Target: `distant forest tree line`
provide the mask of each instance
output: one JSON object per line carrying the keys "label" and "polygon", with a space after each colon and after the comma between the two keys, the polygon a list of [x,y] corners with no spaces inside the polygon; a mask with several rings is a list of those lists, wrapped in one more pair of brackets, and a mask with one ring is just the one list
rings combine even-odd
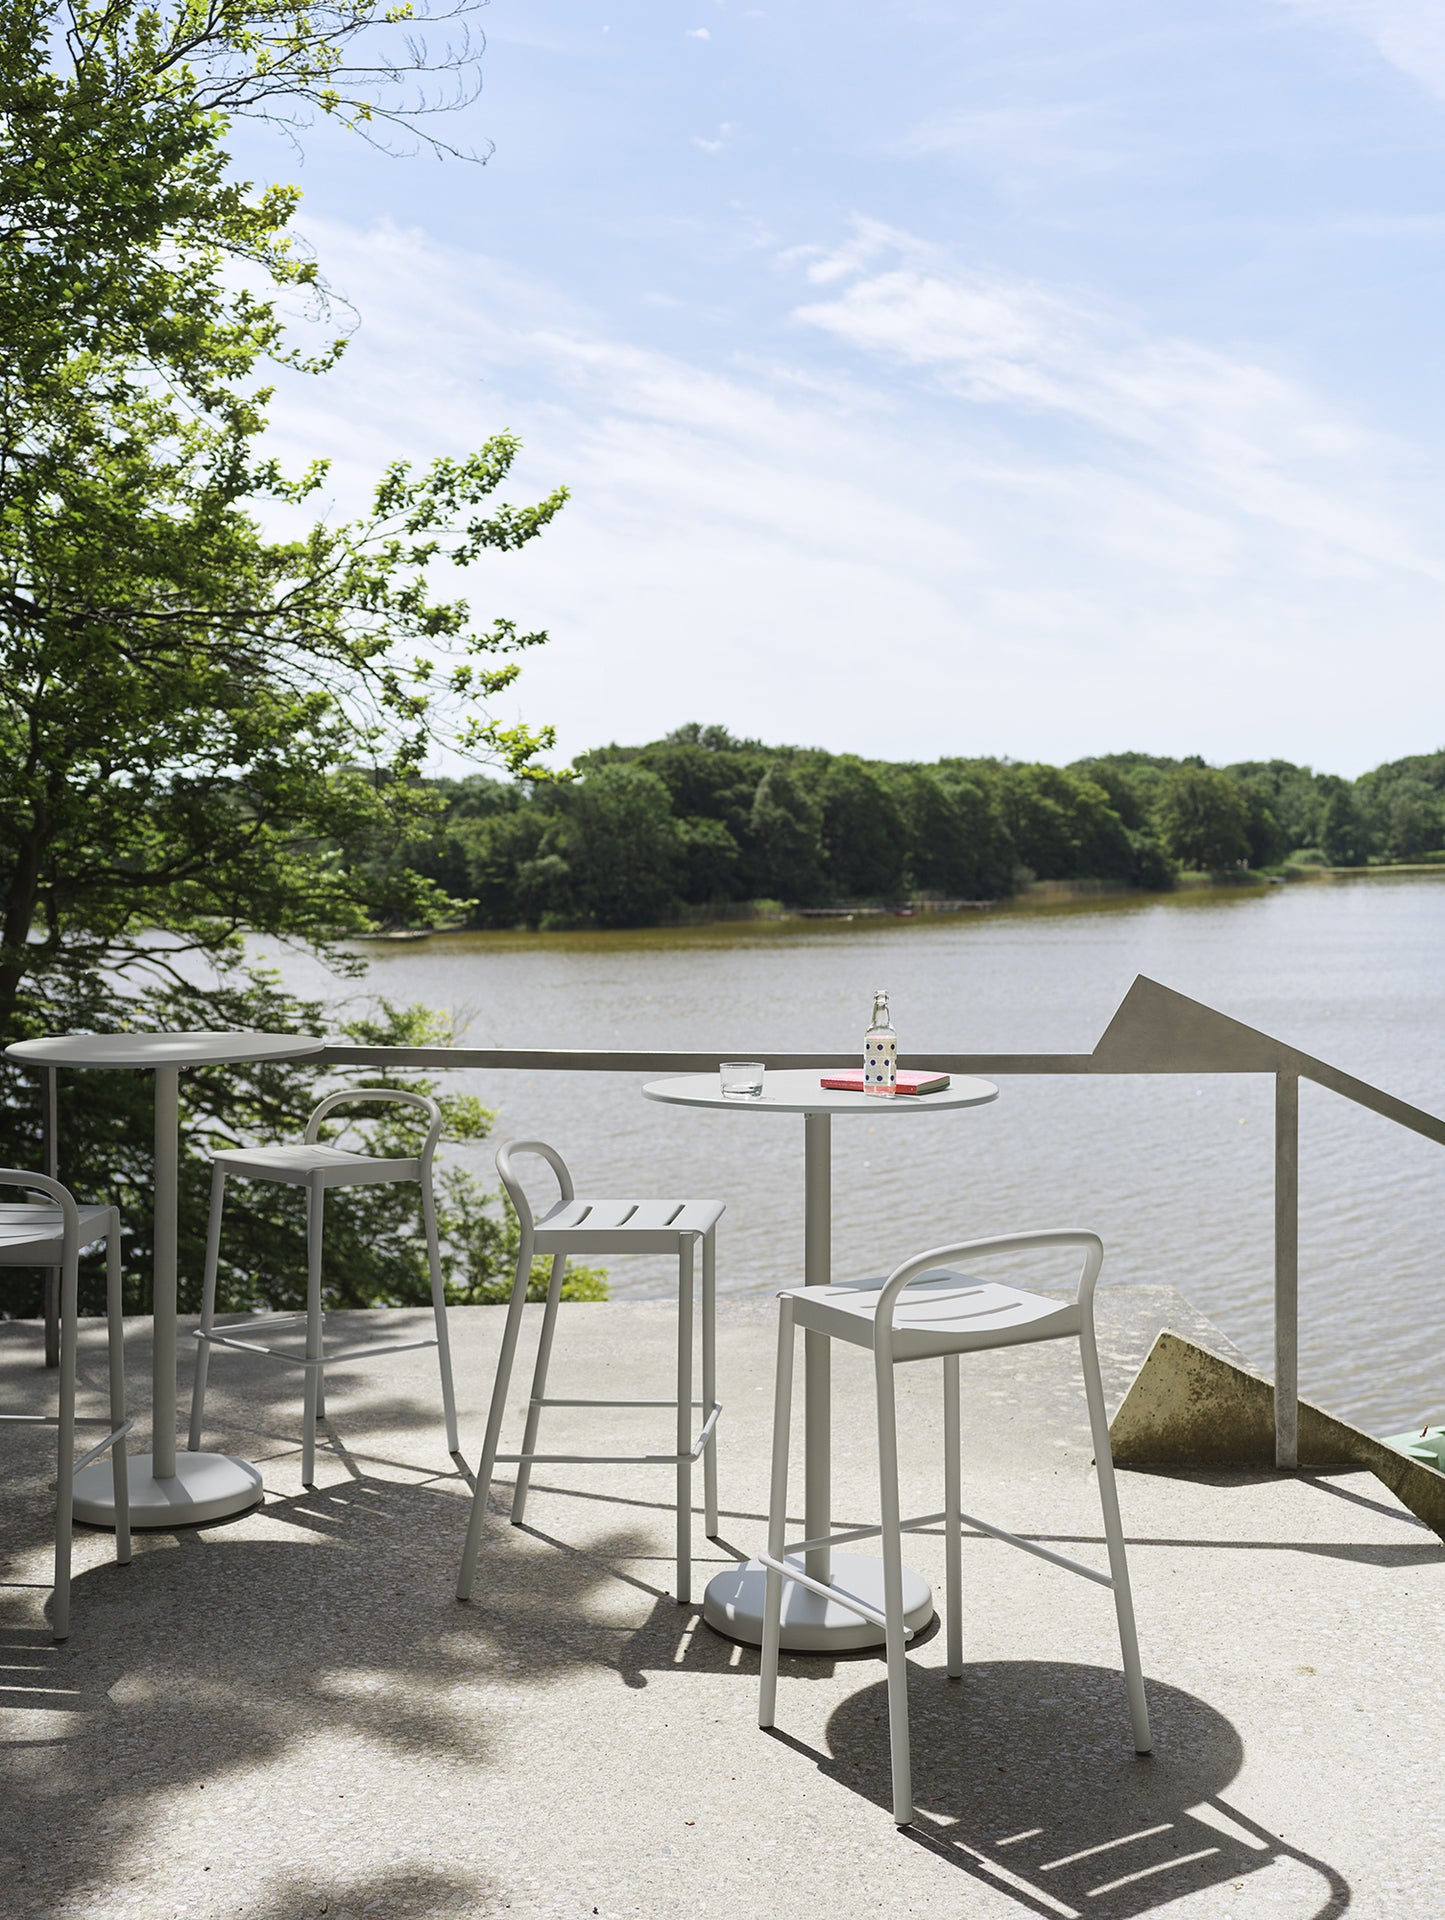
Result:
{"label": "distant forest tree line", "polygon": [[429,782],[434,812],[427,830],[398,850],[399,860],[467,907],[467,924],[480,928],[626,927],[758,900],[800,906],[924,897],[1002,899],[1033,880],[1103,880],[1156,891],[1170,888],[1184,870],[1227,874],[1312,864],[1338,866],[1445,858],[1445,751],[1383,765],[1353,782],[1280,760],[1211,767],[1201,760],[1118,753],[1059,766],[974,758],[895,764],[735,738],[722,727],[691,724],[645,746],[606,746],[580,756],[573,780],[503,782],[480,776]]}

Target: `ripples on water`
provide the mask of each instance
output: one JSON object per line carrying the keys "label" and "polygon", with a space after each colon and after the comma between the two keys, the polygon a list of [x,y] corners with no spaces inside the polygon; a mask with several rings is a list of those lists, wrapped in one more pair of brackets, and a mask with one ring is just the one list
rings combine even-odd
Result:
{"label": "ripples on water", "polygon": [[[1445,1109],[1445,1009],[1441,993],[1445,876],[1415,879],[1375,878],[930,919],[763,923],[605,935],[456,935],[398,948],[373,947],[369,991],[452,1009],[471,1045],[693,1048],[739,1058],[762,1049],[836,1049],[841,1061],[856,1056],[877,985],[888,987],[904,1051],[1089,1051],[1137,973],[1144,973],[1436,1112]],[[1036,1224],[1090,1224],[1106,1241],[1105,1281],[1177,1285],[1258,1361],[1269,1364],[1272,1334],[1272,1082],[1260,1076],[1184,1076],[1165,1078],[1008,1079],[986,1109],[928,1115],[839,1117],[834,1126],[834,1273],[875,1272],[928,1245]],[[1301,1380],[1305,1395],[1379,1432],[1445,1418],[1441,1190],[1445,1151],[1311,1085],[1301,1085]],[[456,1078],[497,1110],[496,1138],[537,1135],[559,1144],[587,1188],[724,1197],[718,1284],[730,1292],[761,1292],[801,1280],[802,1119],[791,1116],[667,1109],[640,1098],[642,1076],[465,1072]],[[665,1266],[626,1260],[613,1271],[616,1293],[658,1293],[668,1285]],[[281,962],[293,988],[314,992],[324,978],[292,957]],[[476,1148],[476,1165],[491,1176],[490,1148]]]}

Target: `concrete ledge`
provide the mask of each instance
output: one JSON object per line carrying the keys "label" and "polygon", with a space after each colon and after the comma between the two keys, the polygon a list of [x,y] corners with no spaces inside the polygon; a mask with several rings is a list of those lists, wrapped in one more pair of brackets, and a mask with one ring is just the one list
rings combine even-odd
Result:
{"label": "concrete ledge", "polygon": [[[1251,1467],[1274,1464],[1273,1390],[1270,1381],[1166,1329],[1159,1334],[1110,1425],[1114,1461],[1118,1466]],[[1445,1540],[1445,1476],[1303,1400],[1299,1406],[1299,1462],[1301,1467],[1366,1467],[1414,1514]]]}

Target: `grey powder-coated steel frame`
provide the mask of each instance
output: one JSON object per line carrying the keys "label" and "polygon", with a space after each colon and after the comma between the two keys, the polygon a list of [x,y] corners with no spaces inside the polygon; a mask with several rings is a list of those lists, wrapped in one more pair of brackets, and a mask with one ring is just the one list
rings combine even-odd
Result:
{"label": "grey powder-coated steel frame", "polygon": [[[319,1056],[324,1042],[313,1036],[231,1032],[223,1033],[134,1033],[46,1037],[10,1044],[6,1056],[36,1069],[141,1070],[153,1073],[155,1089],[154,1123],[155,1183],[154,1224],[152,1452],[127,1457],[131,1527],[163,1528],[225,1517],[253,1505],[263,1496],[260,1472],[248,1462],[227,1455],[176,1451],[177,1209],[179,1179],[179,1076],[187,1068]],[[90,1524],[114,1526],[116,1510],[109,1472],[98,1461],[75,1475],[74,1517]]]}
{"label": "grey powder-coated steel frame", "polygon": [[[830,1590],[801,1568],[785,1543],[791,1396],[796,1322],[825,1344],[837,1336],[873,1350],[882,1524],[853,1530],[834,1539],[880,1538],[883,1551],[883,1603],[881,1611],[846,1595],[833,1596],[881,1629],[885,1636],[894,1818],[901,1827],[913,1819],[905,1646],[914,1629],[905,1612],[901,1533],[944,1522],[947,1566],[947,1672],[955,1679],[962,1675],[961,1528],[964,1523],[1106,1588],[1113,1593],[1135,1748],[1147,1754],[1152,1744],[1093,1319],[1093,1296],[1104,1253],[1098,1236],[1087,1230],[1053,1229],[999,1236],[933,1249],[902,1263],[881,1283],[855,1283],[823,1293],[793,1289],[781,1295],[769,1514],[765,1614],[760,1663],[759,1725],[774,1726],[784,1593],[791,1586]],[[959,1356],[1034,1340],[1078,1338],[1109,1563],[1108,1575],[960,1511]],[[944,1380],[945,1510],[904,1520],[900,1515],[894,1367],[941,1359]],[[1056,1247],[1076,1249],[1083,1258],[1075,1301],[1062,1308],[1006,1286],[986,1290],[952,1269],[952,1262]],[[913,1296],[919,1315],[912,1323],[894,1316],[906,1288],[929,1282],[938,1306]]]}
{"label": "grey powder-coated steel frame", "polygon": [[[1094,1048],[1088,1053],[967,1053],[932,1050],[901,1055],[900,1065],[989,1077],[1123,1076],[1215,1073],[1268,1074],[1276,1081],[1274,1272],[1276,1464],[1286,1471],[1298,1465],[1298,1084],[1307,1079],[1437,1144],[1445,1145],[1445,1120],[1301,1050],[1139,975]],[[768,1070],[835,1067],[838,1051],[772,1052],[734,1044],[692,1050],[397,1047],[315,1043],[296,1047],[322,1068],[596,1072],[652,1075],[715,1071],[719,1060],[736,1057],[759,1058]],[[157,1088],[157,1172],[165,1175],[161,1147],[174,1139],[174,1091]],[[35,1055],[33,1042],[6,1051],[42,1071],[42,1101],[48,1114],[54,1102],[47,1098],[56,1061]],[[166,1389],[159,1338],[156,1347],[156,1385],[174,1401],[174,1377]],[[164,1293],[163,1236],[157,1232],[158,1302]],[[163,1181],[158,1183],[157,1214],[163,1211]]]}
{"label": "grey powder-coated steel frame", "polygon": [[[1298,1465],[1298,1083],[1307,1079],[1437,1144],[1445,1145],[1445,1120],[1320,1059],[1141,975],[1137,977],[1095,1047],[1088,1053],[960,1053],[939,1049],[900,1055],[899,1065],[988,1078],[1200,1074],[1267,1074],[1276,1081],[1274,1267],[1276,1465],[1289,1471]],[[836,1067],[838,1051],[772,1052],[733,1044],[689,1051],[327,1046],[318,1063],[335,1068],[375,1066],[653,1074],[715,1073],[720,1059],[749,1057],[770,1070]]]}
{"label": "grey powder-coated steel frame", "polygon": [[[877,1644],[883,1639],[883,1563],[863,1555],[833,1555],[831,1507],[831,1364],[828,1338],[810,1331],[805,1337],[805,1534],[818,1543],[805,1549],[806,1580],[791,1585],[782,1642],[792,1651],[831,1653]],[[748,1098],[723,1095],[717,1072],[648,1083],[643,1095],[661,1103],[753,1114],[802,1114],[805,1128],[805,1286],[825,1287],[831,1280],[831,1125],[834,1115],[877,1118],[887,1114],[899,1124],[918,1123],[924,1116],[988,1105],[998,1097],[993,1084],[970,1076],[955,1079],[948,1088],[929,1095],[870,1095],[820,1087],[816,1071],[783,1069],[766,1074],[761,1096]],[[759,1558],[717,1574],[706,1589],[704,1617],[716,1631],[755,1645],[763,1639],[767,1571]],[[932,1618],[933,1600],[929,1584],[912,1570],[904,1569],[906,1618],[914,1631]],[[836,1597],[844,1591],[863,1604],[854,1608]]]}

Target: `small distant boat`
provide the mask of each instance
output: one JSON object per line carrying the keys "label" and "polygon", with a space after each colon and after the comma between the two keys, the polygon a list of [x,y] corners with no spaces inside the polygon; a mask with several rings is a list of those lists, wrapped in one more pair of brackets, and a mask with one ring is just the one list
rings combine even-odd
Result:
{"label": "small distant boat", "polygon": [[917,908],[911,905],[906,905],[891,906],[888,910],[893,917],[903,918],[916,916]]}

